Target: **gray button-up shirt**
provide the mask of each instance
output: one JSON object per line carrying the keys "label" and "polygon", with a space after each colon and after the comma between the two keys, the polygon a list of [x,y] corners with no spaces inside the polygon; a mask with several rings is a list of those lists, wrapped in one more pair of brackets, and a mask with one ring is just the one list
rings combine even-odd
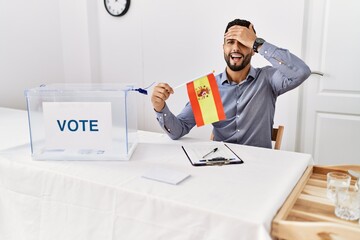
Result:
{"label": "gray button-up shirt", "polygon": [[[226,120],[213,123],[213,127],[214,140],[262,147],[271,148],[271,137],[275,108],[275,103],[278,96],[298,86],[310,76],[310,68],[300,59],[285,49],[279,48],[269,43],[265,42],[260,49],[259,53],[273,65],[260,68],[255,68],[251,67],[248,76],[239,84],[229,81],[227,76],[226,71],[216,76],[216,79],[226,116]],[[172,139],[178,139],[188,133],[196,124],[190,103],[188,102],[180,114],[175,117],[166,104],[162,111],[156,113],[159,124]]]}

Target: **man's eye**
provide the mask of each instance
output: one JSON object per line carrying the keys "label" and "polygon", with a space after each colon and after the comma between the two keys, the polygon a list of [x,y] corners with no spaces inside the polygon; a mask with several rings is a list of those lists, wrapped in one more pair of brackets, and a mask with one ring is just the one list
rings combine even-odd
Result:
{"label": "man's eye", "polygon": [[228,40],[227,39],[226,44],[233,44],[234,42],[234,40]]}

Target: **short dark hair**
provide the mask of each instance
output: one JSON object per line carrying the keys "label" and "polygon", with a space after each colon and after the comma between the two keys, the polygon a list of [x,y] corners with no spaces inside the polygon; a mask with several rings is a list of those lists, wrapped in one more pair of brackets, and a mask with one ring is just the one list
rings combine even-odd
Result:
{"label": "short dark hair", "polygon": [[[243,19],[236,19],[232,21],[228,23],[228,24],[226,28],[225,33],[227,32],[229,28],[236,25],[243,26],[249,28],[249,27],[251,23],[251,22],[248,21]],[[255,31],[254,27],[252,27],[255,33],[257,32]]]}

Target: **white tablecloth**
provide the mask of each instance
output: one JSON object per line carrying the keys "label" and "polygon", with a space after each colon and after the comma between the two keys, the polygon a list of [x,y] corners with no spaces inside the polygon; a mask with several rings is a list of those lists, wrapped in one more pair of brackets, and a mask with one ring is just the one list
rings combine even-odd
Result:
{"label": "white tablecloth", "polygon": [[24,144],[28,144],[30,140],[29,133],[27,114],[27,112],[22,110],[13,109],[7,108],[0,108],[0,150],[5,149]]}
{"label": "white tablecloth", "polygon": [[[272,219],[312,159],[310,155],[229,144],[229,146],[244,160],[244,164],[227,166],[195,167],[191,165],[180,147],[182,143],[193,143],[194,139],[185,138],[180,141],[172,141],[165,134],[139,132],[140,141],[130,161],[109,162],[73,161],[35,161],[31,159],[29,146],[24,144],[0,151],[0,240],[11,240],[112,240],[116,239],[147,240],[157,239],[194,240],[271,239],[269,233]],[[179,171],[190,174],[189,178],[177,185],[172,185],[143,178],[143,173],[154,167]]]}

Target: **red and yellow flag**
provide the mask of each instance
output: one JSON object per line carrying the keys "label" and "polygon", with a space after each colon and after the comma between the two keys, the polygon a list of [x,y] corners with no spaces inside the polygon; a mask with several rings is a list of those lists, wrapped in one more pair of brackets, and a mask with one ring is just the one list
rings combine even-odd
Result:
{"label": "red and yellow flag", "polygon": [[223,107],[215,77],[213,73],[206,75],[191,82],[187,83],[187,90],[190,101],[194,115],[196,123],[198,127],[215,122],[226,119]]}

